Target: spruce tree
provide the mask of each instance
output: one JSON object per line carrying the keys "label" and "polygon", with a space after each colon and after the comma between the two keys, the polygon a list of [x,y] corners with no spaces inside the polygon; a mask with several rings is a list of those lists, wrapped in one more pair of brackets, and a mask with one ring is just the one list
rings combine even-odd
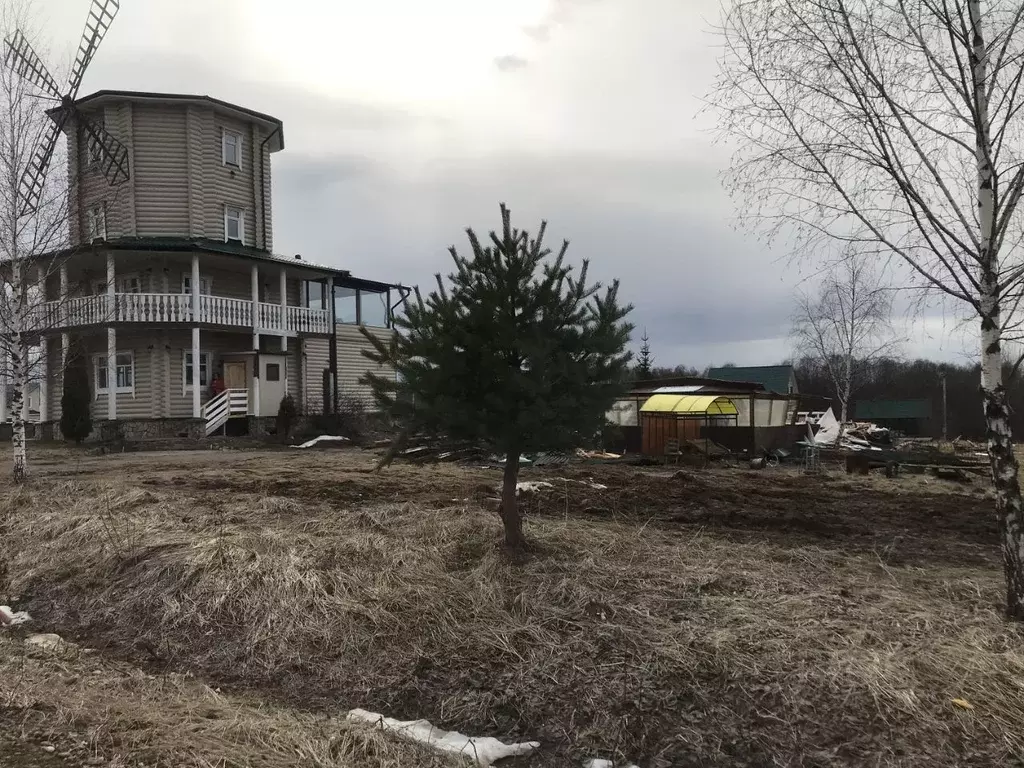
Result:
{"label": "spruce tree", "polygon": [[60,425],[62,433],[66,440],[72,440],[78,445],[92,432],[90,381],[88,359],[82,344],[78,338],[73,337],[68,350],[68,354],[64,369],[62,397],[61,402],[62,407]]}
{"label": "spruce tree", "polygon": [[588,261],[583,262],[577,278],[565,259],[569,242],[564,242],[556,257],[542,244],[547,222],[542,222],[536,237],[511,226],[509,209],[501,204],[502,228],[482,243],[471,228],[466,231],[473,254],[464,258],[453,245],[449,250],[456,269],[446,279],[436,274],[437,288],[424,299],[418,289],[394,323],[396,332],[387,343],[363,330],[373,349],[365,353],[372,361],[392,367],[399,375],[394,379],[371,373],[365,376],[381,409],[403,426],[403,435],[423,431],[456,440],[471,440],[500,454],[505,460],[501,508],[506,547],[517,550],[525,544],[517,501],[517,484],[521,453],[573,448],[598,433],[616,396],[625,389],[631,355],[625,350],[632,328],[624,319],[632,307],[618,305],[618,281],[602,291],[601,284],[587,285]]}
{"label": "spruce tree", "polygon": [[645,329],[641,339],[641,345],[635,369],[635,377],[639,380],[650,379],[652,375],[653,362],[654,360],[649,342],[649,338]]}

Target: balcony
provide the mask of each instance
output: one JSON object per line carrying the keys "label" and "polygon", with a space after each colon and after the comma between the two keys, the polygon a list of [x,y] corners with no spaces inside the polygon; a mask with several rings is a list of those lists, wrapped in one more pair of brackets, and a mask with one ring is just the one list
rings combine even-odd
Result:
{"label": "balcony", "polygon": [[250,329],[259,332],[287,335],[329,335],[331,331],[330,314],[328,310],[261,302],[255,303],[249,300],[206,295],[200,296],[198,312],[193,314],[193,298],[190,294],[136,293],[116,293],[111,303],[110,297],[104,294],[47,302],[32,308],[32,327],[38,331],[60,330],[95,325],[118,324],[151,324],[155,325],[192,324]]}

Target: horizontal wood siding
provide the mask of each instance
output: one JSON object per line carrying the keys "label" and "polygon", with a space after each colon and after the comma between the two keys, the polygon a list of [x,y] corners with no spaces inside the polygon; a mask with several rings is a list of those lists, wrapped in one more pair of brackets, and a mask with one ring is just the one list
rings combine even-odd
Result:
{"label": "horizontal wood siding", "polygon": [[[268,144],[263,149],[263,171],[264,175],[263,192],[263,215],[265,220],[266,236],[266,242],[264,246],[266,250],[273,252],[272,186],[272,174],[271,155]],[[266,139],[269,132],[263,131],[261,135],[261,142]]]}
{"label": "horizontal wood siding", "polygon": [[48,419],[58,421],[61,417],[61,405],[63,388],[64,372],[61,365],[61,340],[60,335],[49,339],[48,343],[46,368],[48,375]]}
{"label": "horizontal wood siding", "polygon": [[205,110],[189,106],[186,111],[187,131],[189,211],[189,224],[191,237],[207,237],[208,223],[205,209],[206,203],[206,188],[204,167],[207,143],[214,140],[209,134],[208,128],[211,122],[212,112]]}
{"label": "horizontal wood siding", "polygon": [[[119,330],[117,334],[117,351],[122,352],[131,351],[134,355],[134,393],[117,393],[117,419],[132,419],[149,418],[154,415],[154,372],[151,365],[148,347],[155,342],[151,334]],[[86,336],[83,341],[89,353],[90,376],[90,386],[93,394],[92,405],[92,415],[94,420],[105,420],[108,414],[107,401],[108,394],[95,394],[95,369],[94,356],[98,354],[105,355],[107,350],[107,338],[105,333]]]}
{"label": "horizontal wood siding", "polygon": [[135,105],[133,109],[133,134],[135,142],[135,190],[137,235],[142,236],[174,235],[187,236],[189,231],[188,160],[186,134],[186,109],[173,106]]}
{"label": "horizontal wood siding", "polygon": [[[365,350],[369,350],[373,347],[362,335],[359,326],[338,324],[337,329],[337,346],[339,399],[349,398],[358,400],[368,405],[372,402],[370,388],[359,380],[368,372],[392,376],[393,372],[388,368],[376,365],[361,353]],[[323,408],[322,385],[323,371],[329,367],[329,339],[306,339],[305,344],[305,374],[307,389],[303,396],[303,406],[306,413],[321,413]],[[371,332],[383,339],[388,337],[390,330],[371,328]]]}
{"label": "horizontal wood siding", "polygon": [[[247,123],[208,110],[203,122],[205,129],[203,180],[205,201],[207,236],[221,241],[225,238],[224,219],[224,208],[229,205],[245,210],[244,244],[251,246],[255,244],[255,217],[253,189],[253,162],[252,133]],[[223,165],[222,139],[225,129],[242,135],[241,169]]]}
{"label": "horizontal wood siding", "polygon": [[[134,219],[131,208],[132,192],[131,182],[112,186],[102,172],[100,166],[91,164],[90,145],[90,136],[82,124],[75,121],[68,126],[69,162],[74,162],[77,173],[78,184],[72,198],[72,223],[71,230],[73,242],[81,243],[89,236],[88,212],[98,206],[102,206],[105,212],[106,227],[108,239],[134,235]],[[86,114],[92,121],[103,126],[109,133],[123,143],[128,142],[130,114],[130,106],[126,104],[123,108],[109,107],[102,112],[94,111]]]}
{"label": "horizontal wood siding", "polygon": [[304,379],[306,383],[306,390],[303,394],[301,405],[303,413],[310,414],[323,413],[323,371],[329,368],[329,346],[330,340],[325,338],[311,338],[303,340],[303,349]]}

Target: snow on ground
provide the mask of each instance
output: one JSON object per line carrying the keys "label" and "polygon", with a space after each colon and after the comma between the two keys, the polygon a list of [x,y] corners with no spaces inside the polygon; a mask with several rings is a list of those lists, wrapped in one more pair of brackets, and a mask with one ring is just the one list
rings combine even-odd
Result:
{"label": "snow on ground", "polygon": [[470,737],[454,731],[447,731],[434,727],[428,720],[401,721],[386,717],[380,714],[360,709],[353,709],[347,715],[347,719],[376,726],[386,731],[391,731],[401,738],[425,744],[440,751],[456,753],[475,760],[479,766],[486,768],[501,759],[530,754],[541,745],[535,741],[520,743],[506,744],[493,737]]}

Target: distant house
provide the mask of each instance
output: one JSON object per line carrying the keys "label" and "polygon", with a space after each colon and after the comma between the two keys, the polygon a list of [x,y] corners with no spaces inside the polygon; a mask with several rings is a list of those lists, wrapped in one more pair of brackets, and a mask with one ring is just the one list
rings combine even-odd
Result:
{"label": "distant house", "polygon": [[854,403],[853,420],[870,422],[910,436],[929,435],[932,416],[932,403],[930,399],[910,399],[906,400],[859,400]]}
{"label": "distant house", "polygon": [[777,365],[773,366],[748,366],[744,367],[732,366],[710,368],[707,373],[708,378],[721,381],[757,383],[762,385],[766,392],[785,395],[791,395],[799,393],[794,369],[792,365]]}
{"label": "distant house", "polygon": [[[752,447],[756,439],[765,442],[765,431],[792,425],[797,399],[790,395],[766,391],[761,384],[754,382],[717,380],[703,377],[675,377],[663,379],[636,381],[628,392],[619,397],[606,415],[606,420],[622,429],[625,451],[659,455],[664,452],[666,438],[693,439],[701,436],[703,428],[725,428],[726,432],[717,434],[711,439],[738,450]],[[761,438],[752,433],[756,429]]]}

